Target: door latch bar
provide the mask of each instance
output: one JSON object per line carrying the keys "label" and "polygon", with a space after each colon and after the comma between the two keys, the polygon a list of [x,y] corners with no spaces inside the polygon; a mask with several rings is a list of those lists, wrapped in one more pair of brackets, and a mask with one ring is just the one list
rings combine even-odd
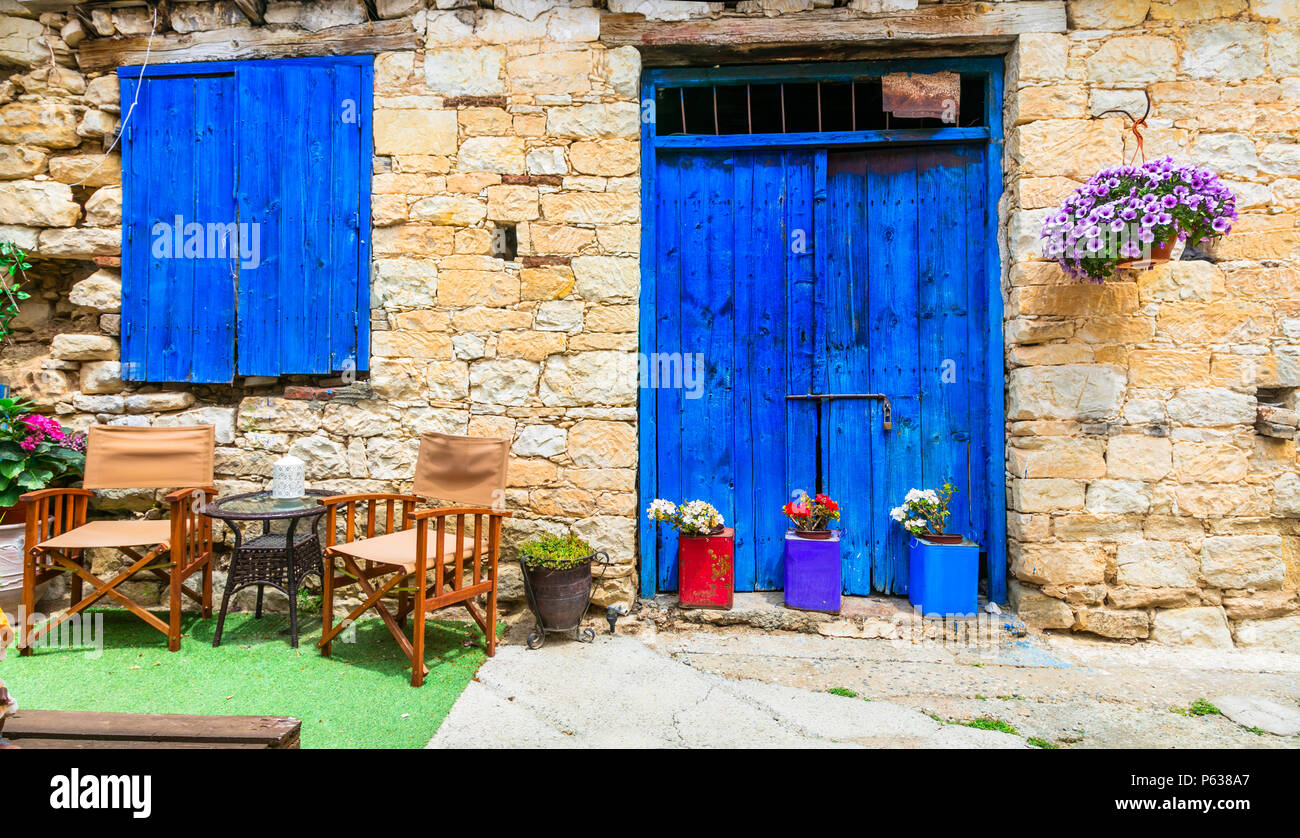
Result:
{"label": "door latch bar", "polygon": [[813,401],[820,402],[825,401],[855,399],[865,399],[882,401],[882,424],[885,431],[892,430],[892,404],[888,396],[882,393],[844,393],[816,394],[811,393],[807,394],[793,394],[785,396],[787,400],[806,401]]}

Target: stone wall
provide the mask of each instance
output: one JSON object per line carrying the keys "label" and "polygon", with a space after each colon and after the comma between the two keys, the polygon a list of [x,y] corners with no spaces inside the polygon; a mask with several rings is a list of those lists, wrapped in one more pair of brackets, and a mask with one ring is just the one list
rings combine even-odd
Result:
{"label": "stone wall", "polygon": [[[1235,0],[1170,2],[1077,0],[1069,3],[1070,33],[1024,36],[1008,61],[1006,206],[1010,232],[1006,296],[1008,489],[1012,604],[1034,625],[1113,637],[1217,645],[1300,647],[1300,492],[1295,443],[1286,428],[1257,432],[1257,406],[1271,400],[1293,410],[1300,381],[1300,228],[1300,3]],[[1115,106],[1142,115],[1145,90],[1152,98],[1152,116],[1144,133],[1146,156],[1170,155],[1218,170],[1238,194],[1241,217],[1232,234],[1207,249],[1210,261],[1177,261],[1146,273],[1126,272],[1103,284],[1072,283],[1051,263],[1035,261],[1037,232],[1045,214],[1099,167],[1120,163],[1136,152],[1123,117],[1089,118]]]}
{"label": "stone wall", "polygon": [[[91,174],[116,117],[116,83],[77,74],[61,15],[5,17],[0,62],[17,68],[0,89],[0,233],[38,250],[43,294],[24,315],[31,340],[2,354],[67,422],[177,422],[199,417],[219,424],[222,491],[260,488],[281,451],[305,456],[318,483],[341,489],[407,488],[418,432],[427,429],[512,436],[510,539],[542,531],[575,531],[611,551],[619,566],[598,601],[628,600],[635,594],[635,377],[639,232],[638,53],[598,44],[600,9],[666,20],[741,14],[784,16],[840,4],[867,15],[916,6],[916,0],[745,0],[731,9],[709,2],[542,0],[379,0],[380,15],[410,21],[424,48],[376,56],[373,336],[370,380],[332,402],[313,397],[321,380],[242,380],[227,388],[131,388],[115,377],[117,189],[116,159]],[[1004,222],[1010,595],[1025,620],[1039,627],[1172,642],[1297,647],[1300,643],[1300,490],[1291,413],[1300,381],[1300,230],[1300,4],[1293,0],[1073,0],[1068,34],[1023,35],[1007,56]],[[1126,160],[1136,150],[1124,118],[1093,118],[1113,106],[1139,112],[1153,98],[1144,149],[1215,167],[1237,190],[1243,215],[1233,235],[1211,248],[1209,261],[1182,261],[1099,285],[1070,283],[1053,265],[1036,259],[1042,217],[1097,168]],[[365,19],[359,0],[269,4],[268,23],[312,30]],[[173,3],[172,28],[187,31],[248,26],[231,3]],[[94,19],[100,35],[140,33],[138,14],[125,10]],[[499,259],[493,234],[507,225],[516,230],[519,258]],[[1259,424],[1261,402],[1281,405]]]}

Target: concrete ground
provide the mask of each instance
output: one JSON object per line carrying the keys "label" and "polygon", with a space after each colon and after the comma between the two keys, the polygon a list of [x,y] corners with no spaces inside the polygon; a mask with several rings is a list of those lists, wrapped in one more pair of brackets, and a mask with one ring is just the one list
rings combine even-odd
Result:
{"label": "concrete ground", "polygon": [[[600,634],[592,645],[553,635],[542,650],[531,651],[518,644],[501,646],[453,708],[429,747],[802,747],[999,748],[1044,745],[1066,748],[1300,748],[1300,736],[1276,736],[1260,730],[1254,719],[1283,717],[1282,728],[1300,718],[1300,656],[1235,650],[1208,650],[1094,642],[1067,636],[1006,637],[977,649],[931,641],[868,640],[742,628],[698,627],[663,632],[651,624],[632,624],[636,636]],[[1268,713],[1245,716],[1254,731],[1221,715],[1180,714],[1196,700],[1223,698],[1226,706],[1265,704]],[[1016,734],[962,726],[972,720]],[[832,687],[853,691],[857,699],[828,693]]]}

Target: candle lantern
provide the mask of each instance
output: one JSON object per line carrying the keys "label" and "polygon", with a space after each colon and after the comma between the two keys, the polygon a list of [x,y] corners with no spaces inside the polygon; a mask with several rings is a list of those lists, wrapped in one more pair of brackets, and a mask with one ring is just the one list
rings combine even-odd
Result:
{"label": "candle lantern", "polygon": [[272,497],[276,499],[295,499],[303,497],[305,493],[305,465],[302,460],[294,456],[287,454],[273,463]]}

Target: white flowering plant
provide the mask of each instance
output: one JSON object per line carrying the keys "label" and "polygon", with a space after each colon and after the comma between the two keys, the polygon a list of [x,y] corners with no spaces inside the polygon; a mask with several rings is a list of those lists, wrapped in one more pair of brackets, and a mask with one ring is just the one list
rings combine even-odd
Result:
{"label": "white flowering plant", "polygon": [[663,499],[654,499],[647,509],[647,517],[651,520],[672,525],[684,536],[700,536],[712,534],[724,527],[724,518],[713,505],[701,500],[686,501],[678,505]]}
{"label": "white flowering plant", "polygon": [[910,489],[907,493],[903,504],[891,510],[890,517],[912,535],[943,535],[946,520],[950,514],[949,506],[956,487],[950,482],[945,482],[939,490],[929,489]]}

